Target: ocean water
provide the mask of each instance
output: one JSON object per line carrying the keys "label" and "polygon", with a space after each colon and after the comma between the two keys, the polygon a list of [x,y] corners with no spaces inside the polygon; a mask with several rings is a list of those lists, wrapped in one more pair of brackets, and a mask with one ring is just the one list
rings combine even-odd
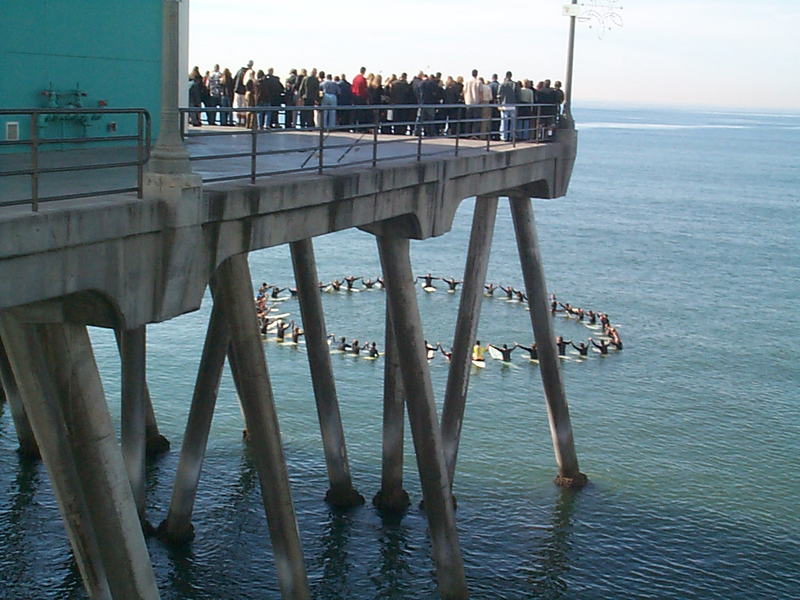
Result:
{"label": "ocean water", "polygon": [[[513,367],[494,362],[472,375],[454,489],[458,499],[457,520],[470,591],[474,598],[650,598],[769,599],[800,598],[800,364],[798,306],[800,287],[800,119],[798,115],[585,109],[576,111],[580,150],[567,197],[533,201],[549,290],[565,302],[609,313],[625,343],[625,350],[562,365],[579,459],[591,485],[579,492],[562,491],[552,484],[556,471],[538,367],[515,352]],[[383,362],[332,356],[354,485],[368,499],[367,505],[341,515],[322,502],[328,484],[304,347],[264,345],[275,393],[304,552],[314,598],[437,598],[433,565],[410,436],[406,427],[405,486],[414,504],[403,519],[383,521],[369,502],[380,486],[382,386]],[[163,598],[279,598],[257,475],[240,435],[243,425],[230,375],[225,371],[194,514],[196,538],[188,548],[173,551],[154,539],[147,541]],[[19,459],[8,407],[0,407],[0,598],[81,598],[84,594],[42,464]],[[165,518],[211,299],[197,312],[148,329],[148,380],[161,430],[172,441],[172,451],[148,467],[148,517],[155,525]],[[329,332],[382,346],[385,293],[323,294]],[[314,240],[320,277],[326,281],[351,275],[375,278],[381,272],[373,237],[350,230]],[[474,201],[464,201],[449,235],[411,245],[415,272],[462,278]],[[533,335],[526,307],[494,297],[483,301],[479,337],[485,343],[529,343]],[[500,202],[488,281],[523,286],[507,202]],[[459,297],[440,291],[418,294],[427,339],[450,345]],[[114,422],[119,416],[119,359],[108,331],[91,330]],[[254,283],[293,284],[288,247],[251,254]],[[594,332],[576,321],[557,317],[556,333],[583,342]],[[437,401],[443,396],[448,366],[439,355],[430,364]],[[281,305],[299,321],[296,300]]]}

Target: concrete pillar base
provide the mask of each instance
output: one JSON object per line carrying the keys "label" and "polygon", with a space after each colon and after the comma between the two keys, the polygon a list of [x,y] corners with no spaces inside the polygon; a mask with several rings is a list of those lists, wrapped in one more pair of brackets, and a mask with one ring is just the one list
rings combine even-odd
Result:
{"label": "concrete pillar base", "polygon": [[365,504],[365,498],[352,487],[345,487],[335,488],[331,487],[327,492],[325,498],[326,503],[339,510],[347,510]]}
{"label": "concrete pillar base", "polygon": [[172,547],[181,547],[191,542],[195,536],[194,528],[190,521],[181,527],[174,527],[169,531],[166,518],[155,530],[154,534],[159,540]]}
{"label": "concrete pillar base", "polygon": [[155,458],[169,451],[170,449],[170,443],[167,438],[159,433],[148,437],[146,445],[146,452],[149,459]]}
{"label": "concrete pillar base", "polygon": [[588,478],[584,473],[579,473],[573,477],[569,477],[562,475],[557,476],[554,481],[559,487],[571,489],[583,489],[588,483]]}
{"label": "concrete pillar base", "polygon": [[408,494],[403,488],[393,490],[379,490],[372,500],[373,505],[384,515],[402,515],[406,513],[411,504],[410,498]]}

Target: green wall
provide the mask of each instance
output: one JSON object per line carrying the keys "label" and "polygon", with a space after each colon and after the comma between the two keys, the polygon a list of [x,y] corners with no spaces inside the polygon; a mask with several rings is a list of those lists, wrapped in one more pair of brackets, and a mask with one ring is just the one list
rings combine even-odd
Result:
{"label": "green wall", "polygon": [[[2,0],[2,14],[0,20],[0,62],[3,66],[3,84],[0,88],[0,108],[26,108],[47,106],[47,98],[40,93],[51,86],[58,91],[74,90],[77,84],[88,95],[82,100],[84,108],[95,107],[101,99],[111,108],[146,108],[152,115],[154,140],[157,132],[160,101],[162,6],[161,0],[127,0],[123,2],[104,0]],[[118,134],[135,133],[135,117],[104,117],[88,129],[87,136],[107,135],[107,121],[116,121]],[[47,138],[79,134],[80,129],[72,122],[51,124],[39,130]],[[5,120],[19,120],[23,138],[30,134],[25,118],[0,116],[0,139],[5,139]]]}

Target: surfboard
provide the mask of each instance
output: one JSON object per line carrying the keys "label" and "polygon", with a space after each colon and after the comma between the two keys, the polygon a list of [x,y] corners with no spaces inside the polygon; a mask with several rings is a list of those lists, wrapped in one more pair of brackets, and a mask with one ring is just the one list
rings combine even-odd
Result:
{"label": "surfboard", "polygon": [[423,290],[429,293],[435,292],[436,290],[437,289],[433,286],[423,286]]}
{"label": "surfboard", "polygon": [[345,291],[353,293],[356,293],[362,291],[361,289],[353,288],[346,288]]}
{"label": "surfboard", "polygon": [[385,354],[379,351],[378,356],[361,355],[363,356],[361,357],[367,360],[375,360],[381,356],[382,356]]}
{"label": "surfboard", "polygon": [[322,289],[323,292],[329,293],[333,291],[333,286],[329,284]]}
{"label": "surfboard", "polygon": [[282,319],[287,317],[291,314],[287,312],[288,313],[283,313],[275,315],[273,315],[270,313],[266,314],[269,319]]}
{"label": "surfboard", "polygon": [[490,356],[494,359],[503,361],[503,356],[501,351],[500,351],[496,348],[492,346],[488,346],[488,352]]}
{"label": "surfboard", "polygon": [[533,358],[529,359],[530,362],[538,365],[539,364],[539,360],[537,359],[531,359]]}
{"label": "surfboard", "polygon": [[426,353],[427,360],[432,360],[435,356],[436,352],[435,348],[434,350],[427,350]]}
{"label": "surfboard", "polygon": [[456,290],[450,289],[448,289],[447,292],[453,294],[457,291]]}
{"label": "surfboard", "polygon": [[274,303],[282,302],[287,300],[291,298],[291,296],[281,296],[277,297],[270,297],[269,300]]}
{"label": "surfboard", "polygon": [[485,368],[485,360],[472,359],[472,365],[477,368],[481,369]]}

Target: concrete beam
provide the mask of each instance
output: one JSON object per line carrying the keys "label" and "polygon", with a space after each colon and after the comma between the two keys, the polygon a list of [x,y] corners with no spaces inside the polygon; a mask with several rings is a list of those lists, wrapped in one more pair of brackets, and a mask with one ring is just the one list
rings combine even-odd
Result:
{"label": "concrete beam", "polygon": [[278,579],[284,599],[310,599],[310,592],[294,509],[273,394],[257,320],[250,273],[246,255],[237,255],[224,262],[217,271],[220,293],[214,302],[222,302],[231,333],[231,353],[234,357],[231,366],[237,385],[258,475],[274,553]]}
{"label": "concrete beam", "polygon": [[529,308],[529,312],[539,357],[539,365],[544,387],[550,426],[559,473],[556,482],[563,487],[583,487],[587,482],[586,476],[580,472],[574,442],[566,395],[552,322],[541,254],[530,197],[513,195],[509,199]]}
{"label": "concrete beam", "polygon": [[0,393],[4,390],[4,394],[0,394],[0,400],[7,400],[14,424],[19,444],[18,450],[21,455],[33,458],[39,458],[40,454],[34,433],[28,418],[22,397],[7,354],[1,339],[0,340]]}
{"label": "concrete beam", "polygon": [[[219,302],[215,302],[212,308],[193,395],[174,483],[170,506],[166,520],[159,527],[158,534],[164,539],[173,544],[182,544],[191,540],[194,536],[191,519],[216,402],[226,355],[230,344],[230,329],[221,309]],[[214,283],[215,294],[219,296],[220,292]]]}
{"label": "concrete beam", "polygon": [[385,335],[383,412],[383,432],[382,455],[381,487],[373,499],[373,504],[384,514],[396,515],[405,513],[410,505],[410,497],[403,487],[404,441],[405,400],[398,351],[387,296]]}
{"label": "concrete beam", "polygon": [[468,594],[452,499],[436,409],[409,253],[409,239],[378,235],[377,240],[400,363],[410,422],[428,521],[433,553],[437,571],[439,592],[443,598],[467,598]]}
{"label": "concrete beam", "polygon": [[146,370],[146,327],[142,326],[132,330],[123,330],[119,332],[119,343],[121,358],[121,440],[122,454],[140,521],[147,531],[145,508],[145,467],[146,463],[145,408]]}
{"label": "concrete beam", "polygon": [[471,354],[476,337],[482,303],[496,217],[498,201],[497,196],[481,196],[476,199],[469,245],[463,279],[463,285],[457,319],[447,384],[442,412],[441,428],[447,469],[451,486],[454,480],[457,456],[472,363]]}
{"label": "concrete beam", "polygon": [[23,323],[20,319],[8,312],[0,313],[0,337],[8,347],[10,355],[8,366],[12,366],[21,391],[20,401],[26,405],[31,415],[31,425],[40,442],[43,460],[84,586],[91,599],[111,599],[111,593],[88,505],[86,501],[70,440],[70,436],[59,401],[59,393],[53,380],[51,364],[45,358],[46,351],[35,326]]}
{"label": "concrete beam", "polygon": [[345,437],[341,420],[328,342],[312,240],[306,239],[290,244],[293,265],[310,369],[330,486],[325,500],[336,508],[345,509],[364,504],[364,498],[353,488],[346,448]]}

